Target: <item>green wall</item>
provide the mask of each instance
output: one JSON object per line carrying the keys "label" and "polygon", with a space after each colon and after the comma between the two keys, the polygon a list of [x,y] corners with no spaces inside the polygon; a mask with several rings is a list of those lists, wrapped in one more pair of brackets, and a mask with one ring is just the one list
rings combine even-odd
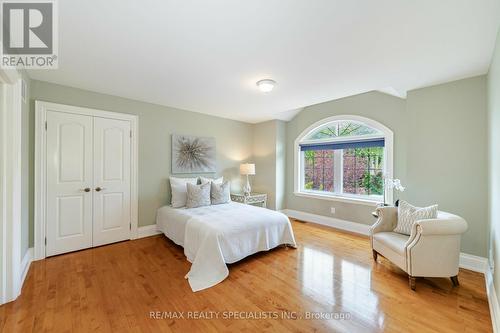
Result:
{"label": "green wall", "polygon": [[[500,265],[500,30],[497,38],[496,45],[488,77],[487,85],[488,91],[489,140],[490,144],[489,149],[489,210],[490,236],[489,252],[488,256],[491,264],[494,264],[497,272]],[[494,271],[493,279],[497,296],[500,300],[500,274]]]}
{"label": "green wall", "polygon": [[254,125],[253,136],[253,161],[256,167],[256,176],[250,176],[253,186],[252,191],[256,192],[265,193],[268,195],[268,200],[267,205],[269,208],[276,209],[276,140],[276,121],[272,120]]}
{"label": "green wall", "polygon": [[[215,137],[217,150],[217,175],[221,175],[232,181],[232,190],[239,191],[241,180],[239,173],[239,165],[242,161],[246,161],[252,156],[252,147],[253,129],[251,124],[216,117],[142,102],[39,81],[31,80],[30,120],[30,159],[29,163],[30,197],[30,246],[33,246],[34,142],[34,126],[35,100],[39,100],[139,115],[139,174],[138,178],[139,188],[139,226],[155,224],[156,209],[170,202],[170,189],[168,183],[171,166],[171,134],[176,133],[183,134]],[[205,176],[214,176],[213,173]]]}
{"label": "green wall", "polygon": [[286,123],[283,121],[276,121],[276,183],[275,202],[277,210],[286,209]]}
{"label": "green wall", "polygon": [[256,166],[256,174],[253,178],[253,191],[268,194],[268,207],[273,209],[280,210],[285,208],[284,204],[285,200],[285,148],[286,144],[285,139],[286,122],[278,120],[273,120],[253,125],[253,156],[252,160]]}
{"label": "green wall", "polygon": [[439,209],[460,215],[468,222],[469,230],[462,236],[462,252],[487,257],[488,223],[488,183],[487,160],[488,156],[486,76],[480,76],[416,90],[408,92],[407,103],[408,122],[411,126],[407,158],[407,171],[408,200],[418,205],[439,204]]}
{"label": "green wall", "polygon": [[[462,251],[475,255],[486,256],[487,248],[487,139],[486,76],[479,76],[435,86],[427,87],[409,92],[406,100],[376,92],[371,92],[307,107],[287,124],[287,158],[286,205],[288,209],[297,210],[370,225],[375,222],[370,213],[374,207],[364,205],[299,197],[293,195],[293,150],[294,141],[304,129],[317,121],[333,115],[357,115],[374,119],[394,131],[394,177],[401,179],[407,190],[401,194],[395,193],[395,198],[400,197],[418,205],[427,205],[438,203],[440,209],[461,215],[468,221],[469,229],[462,240]],[[336,207],[336,215],[330,214],[330,207]]]}

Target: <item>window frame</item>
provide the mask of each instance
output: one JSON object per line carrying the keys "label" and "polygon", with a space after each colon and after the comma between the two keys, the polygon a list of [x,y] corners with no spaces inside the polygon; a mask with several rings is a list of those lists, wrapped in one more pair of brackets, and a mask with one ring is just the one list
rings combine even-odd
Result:
{"label": "window frame", "polygon": [[[393,140],[394,136],[393,131],[384,125],[372,119],[355,115],[338,115],[325,118],[314,123],[308,127],[295,139],[294,146],[294,192],[295,196],[350,203],[363,204],[373,206],[382,201],[383,199],[366,195],[360,195],[344,193],[329,193],[325,191],[304,190],[304,153],[300,148],[300,144],[307,137],[320,128],[328,123],[342,121],[350,121],[362,123],[379,131],[383,134],[374,137],[384,137],[385,142],[384,153],[384,161],[383,170],[384,178],[393,178]],[[348,136],[331,139],[307,140],[308,142],[319,141],[317,142],[344,141],[350,140]],[[386,202],[393,202],[393,190],[386,190],[384,193]],[[334,179],[343,169],[338,170],[334,170],[335,174]],[[343,162],[340,154],[336,154],[338,159],[340,159],[340,166]],[[375,135],[365,135],[366,139]],[[358,137],[353,137],[352,140],[360,139]],[[337,191],[338,186],[334,187]]]}

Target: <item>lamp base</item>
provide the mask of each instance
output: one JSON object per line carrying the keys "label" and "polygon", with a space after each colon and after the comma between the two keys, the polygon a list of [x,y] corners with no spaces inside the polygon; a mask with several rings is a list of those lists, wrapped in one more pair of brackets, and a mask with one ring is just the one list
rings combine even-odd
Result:
{"label": "lamp base", "polygon": [[247,177],[246,183],[243,188],[243,191],[245,196],[249,196],[251,193],[251,188],[248,175],[247,175],[246,179]]}

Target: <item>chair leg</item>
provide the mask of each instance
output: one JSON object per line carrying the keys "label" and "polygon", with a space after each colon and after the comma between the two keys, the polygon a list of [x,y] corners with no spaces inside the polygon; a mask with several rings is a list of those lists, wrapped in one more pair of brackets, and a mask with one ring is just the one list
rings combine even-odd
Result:
{"label": "chair leg", "polygon": [[372,248],[372,252],[374,261],[377,261],[378,253],[374,250]]}
{"label": "chair leg", "polygon": [[416,289],[416,278],[412,276],[409,276],[409,285],[411,289],[411,290],[415,291]]}
{"label": "chair leg", "polygon": [[454,287],[460,286],[459,285],[458,276],[453,276],[449,278],[451,279],[451,280]]}

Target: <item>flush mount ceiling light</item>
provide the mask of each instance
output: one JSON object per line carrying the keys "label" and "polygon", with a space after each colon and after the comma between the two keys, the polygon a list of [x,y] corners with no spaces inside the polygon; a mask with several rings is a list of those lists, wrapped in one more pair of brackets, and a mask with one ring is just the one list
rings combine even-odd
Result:
{"label": "flush mount ceiling light", "polygon": [[256,84],[260,90],[260,91],[265,93],[270,92],[271,92],[276,84],[276,83],[274,80],[270,79],[265,79],[258,81]]}

